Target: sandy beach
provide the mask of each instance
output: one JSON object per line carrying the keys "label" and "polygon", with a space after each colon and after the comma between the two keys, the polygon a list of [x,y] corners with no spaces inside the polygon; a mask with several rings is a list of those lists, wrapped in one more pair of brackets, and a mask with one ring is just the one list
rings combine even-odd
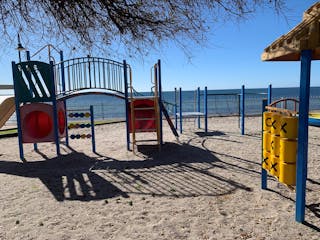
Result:
{"label": "sandy beach", "polygon": [[[268,179],[268,190],[261,190],[261,117],[246,117],[246,135],[241,136],[237,117],[215,117],[209,119],[209,133],[204,135],[203,129],[197,129],[193,120],[184,122],[184,132],[177,141],[164,120],[164,144],[160,151],[150,142],[145,145],[139,145],[135,153],[126,150],[125,123],[120,123],[97,126],[96,131],[97,154],[92,153],[90,139],[70,140],[70,149],[61,144],[61,157],[56,156],[54,143],[39,143],[39,152],[34,152],[32,144],[24,144],[27,163],[22,163],[19,159],[17,137],[4,138],[0,139],[0,200],[0,240],[59,239],[95,240],[104,239],[155,239],[230,240],[237,239],[270,240],[301,239],[320,240],[320,163],[319,158],[320,128],[309,127],[309,155],[307,193],[306,224],[295,223],[295,192],[282,184],[272,177]],[[152,134],[145,133],[137,135],[139,139],[153,138]]]}

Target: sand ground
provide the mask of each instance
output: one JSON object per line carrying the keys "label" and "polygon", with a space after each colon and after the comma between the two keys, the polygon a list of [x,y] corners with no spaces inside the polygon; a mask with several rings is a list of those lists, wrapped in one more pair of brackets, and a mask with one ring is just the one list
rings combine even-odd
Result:
{"label": "sand ground", "polygon": [[[310,239],[320,240],[320,163],[319,158],[320,128],[310,127],[309,138],[309,155],[307,193],[306,224],[295,223],[295,192],[270,177],[268,181],[269,190],[261,190],[260,180],[261,144],[261,117],[246,117],[246,135],[241,137],[237,117],[218,117],[209,119],[209,134],[204,134],[202,129],[197,129],[193,120],[184,122],[184,131],[178,143],[164,121],[164,144],[159,152],[151,141],[146,145],[140,145],[135,153],[126,150],[125,125],[121,123],[100,126],[96,127],[97,154],[91,152],[91,140],[72,140],[68,149],[63,143],[61,147],[62,156],[56,158],[55,147],[52,143],[39,144],[39,152],[34,151],[31,144],[25,144],[24,149],[27,163],[22,163],[19,159],[19,151],[16,137],[0,139],[0,209],[0,240],[23,239],[90,239],[94,240],[105,239],[195,239],[248,239],[257,240]],[[151,139],[154,135],[145,133],[137,135],[141,139]]]}

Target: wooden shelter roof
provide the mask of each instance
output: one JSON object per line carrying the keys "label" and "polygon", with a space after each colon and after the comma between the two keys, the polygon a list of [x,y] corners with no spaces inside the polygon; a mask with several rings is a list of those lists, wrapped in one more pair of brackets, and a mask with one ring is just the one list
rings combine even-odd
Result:
{"label": "wooden shelter roof", "polygon": [[317,2],[304,12],[302,22],[295,27],[290,31],[276,40],[270,45],[265,49],[261,56],[262,61],[300,61],[300,54],[302,50],[313,50],[312,57],[313,60],[320,60],[320,2]]}

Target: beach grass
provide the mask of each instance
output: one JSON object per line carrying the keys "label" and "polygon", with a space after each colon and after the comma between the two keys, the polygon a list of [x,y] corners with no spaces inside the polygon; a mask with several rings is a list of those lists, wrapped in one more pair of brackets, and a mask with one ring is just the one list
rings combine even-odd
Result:
{"label": "beach grass", "polygon": [[17,134],[17,128],[12,128],[10,129],[0,130],[0,136],[4,136]]}

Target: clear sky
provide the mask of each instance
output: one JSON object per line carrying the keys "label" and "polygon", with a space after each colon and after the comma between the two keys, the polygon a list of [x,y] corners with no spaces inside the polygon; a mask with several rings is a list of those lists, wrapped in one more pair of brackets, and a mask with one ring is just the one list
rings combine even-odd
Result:
{"label": "clear sky", "polygon": [[[172,90],[176,87],[181,87],[185,90],[193,90],[198,86],[202,88],[206,86],[210,89],[229,89],[240,88],[243,84],[248,88],[266,88],[270,83],[275,87],[298,87],[300,74],[300,62],[261,62],[260,57],[265,47],[282,35],[286,33],[299,23],[301,22],[303,13],[309,6],[318,1],[310,0],[288,0],[287,7],[286,18],[279,16],[273,11],[266,8],[260,10],[246,20],[238,22],[217,23],[212,29],[209,35],[209,39],[205,47],[191,45],[188,50],[192,53],[191,61],[182,51],[173,44],[169,43],[159,51],[154,51],[147,57],[143,59],[126,59],[133,69],[133,83],[136,90],[141,91],[150,91],[150,67],[160,58],[162,62],[162,80],[163,90],[168,91]],[[0,59],[0,84],[12,84],[11,61],[18,61],[17,51],[13,49],[3,49],[5,56]],[[312,62],[312,71],[311,86],[320,86],[320,70],[318,61]],[[114,60],[122,61],[122,58]]]}

